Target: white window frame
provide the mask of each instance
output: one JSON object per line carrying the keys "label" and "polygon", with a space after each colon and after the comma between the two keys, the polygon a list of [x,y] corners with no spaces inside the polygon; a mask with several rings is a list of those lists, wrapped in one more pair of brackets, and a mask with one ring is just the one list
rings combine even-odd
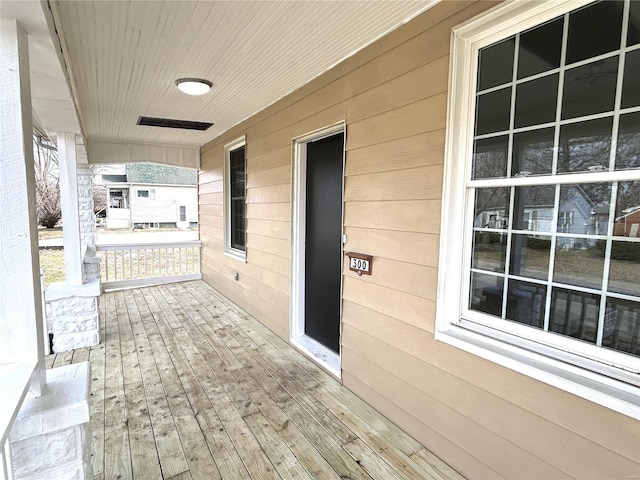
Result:
{"label": "white window frame", "polygon": [[[246,236],[245,239],[245,251],[231,247],[231,208],[230,175],[230,153],[244,146],[245,148],[245,179],[246,177],[247,154],[246,149],[246,134],[230,142],[224,146],[224,185],[223,189],[224,193],[224,254],[230,257],[241,261],[246,262]],[[245,236],[246,234],[246,223],[245,225]],[[245,190],[245,200],[246,198],[246,188]]]}
{"label": "white window frame", "polygon": [[[463,300],[468,297],[469,288],[470,242],[471,229],[467,217],[468,209],[473,207],[473,199],[467,199],[467,178],[473,151],[474,119],[478,53],[480,49],[522,31],[526,30],[587,4],[593,0],[570,0],[563,2],[506,2],[453,29],[451,40],[451,51],[449,77],[449,95],[441,225],[440,253],[435,338],[456,347],[629,416],[640,419],[639,388],[626,381],[633,378],[637,383],[640,359],[631,358],[621,370],[614,360],[608,365],[561,350],[561,345],[543,344],[530,339],[539,333],[530,328],[516,324],[504,330],[493,329],[463,318]],[[599,181],[612,180],[615,172],[599,175]],[[540,182],[535,179],[521,178],[522,184]],[[611,351],[613,359],[620,354]],[[556,183],[561,179],[551,179]]]}

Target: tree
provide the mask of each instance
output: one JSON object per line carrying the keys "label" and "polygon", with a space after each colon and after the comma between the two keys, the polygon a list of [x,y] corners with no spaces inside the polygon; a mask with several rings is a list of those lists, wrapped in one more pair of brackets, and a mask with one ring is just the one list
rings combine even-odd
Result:
{"label": "tree", "polygon": [[58,160],[57,151],[55,147],[44,139],[39,133],[35,132],[33,136],[34,159],[35,173],[36,199],[36,212],[38,223],[47,228],[53,228],[60,220],[62,216],[60,197],[60,189],[58,175]]}

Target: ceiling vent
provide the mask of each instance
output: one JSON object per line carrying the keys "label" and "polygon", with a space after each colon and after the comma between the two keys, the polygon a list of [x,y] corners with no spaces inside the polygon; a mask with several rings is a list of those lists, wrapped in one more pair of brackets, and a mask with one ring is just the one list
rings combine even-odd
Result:
{"label": "ceiling vent", "polygon": [[192,130],[205,131],[214,124],[212,123],[200,122],[162,118],[140,116],[137,121],[137,125],[150,126],[166,128],[171,128]]}

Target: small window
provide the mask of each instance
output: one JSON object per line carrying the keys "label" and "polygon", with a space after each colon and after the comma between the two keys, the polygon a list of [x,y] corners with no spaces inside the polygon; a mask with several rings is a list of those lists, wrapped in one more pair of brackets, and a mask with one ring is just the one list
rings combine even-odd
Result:
{"label": "small window", "polygon": [[179,209],[179,221],[184,222],[186,221],[186,206],[180,206]]}
{"label": "small window", "polygon": [[138,198],[149,198],[149,190],[138,190],[137,193]]}
{"label": "small window", "polygon": [[224,186],[225,194],[225,252],[230,255],[244,260],[246,248],[245,215],[246,204],[245,193],[246,155],[246,144],[245,137],[241,138],[229,144],[225,148],[225,182]]}

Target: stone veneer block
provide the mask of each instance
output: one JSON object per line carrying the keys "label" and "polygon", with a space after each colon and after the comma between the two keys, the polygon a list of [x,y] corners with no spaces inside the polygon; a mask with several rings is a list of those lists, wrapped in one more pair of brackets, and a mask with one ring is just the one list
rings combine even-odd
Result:
{"label": "stone veneer block", "polygon": [[83,262],[84,272],[84,276],[85,282],[89,282],[95,280],[100,279],[100,271],[101,257],[96,255],[86,254],[84,258],[84,264]]}
{"label": "stone veneer block", "polygon": [[100,341],[98,301],[102,289],[99,278],[87,282],[80,286],[69,286],[64,283],[57,283],[50,285],[45,294],[46,301],[49,305],[49,318],[53,335],[53,349],[56,353],[73,349],[97,345]]}
{"label": "stone veneer block", "polygon": [[11,434],[12,456],[16,480],[55,479],[91,479],[93,475],[90,458],[89,409],[90,385],[90,368],[89,361],[48,370],[46,387],[41,397],[26,399],[17,417]]}

